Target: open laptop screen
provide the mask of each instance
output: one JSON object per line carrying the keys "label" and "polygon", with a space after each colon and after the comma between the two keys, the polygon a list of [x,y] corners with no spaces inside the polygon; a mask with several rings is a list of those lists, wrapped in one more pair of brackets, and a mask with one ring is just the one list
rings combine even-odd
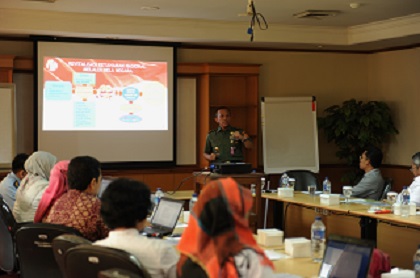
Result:
{"label": "open laptop screen", "polygon": [[372,242],[357,239],[353,238],[336,236],[333,235],[329,237],[319,275],[320,278],[345,277],[358,277],[363,278],[367,277],[369,269],[371,257],[374,246]]}
{"label": "open laptop screen", "polygon": [[151,221],[152,225],[156,225],[160,226],[173,228],[175,226],[180,214],[183,207],[183,201],[175,200],[167,198],[161,198],[161,199],[155,212]]}

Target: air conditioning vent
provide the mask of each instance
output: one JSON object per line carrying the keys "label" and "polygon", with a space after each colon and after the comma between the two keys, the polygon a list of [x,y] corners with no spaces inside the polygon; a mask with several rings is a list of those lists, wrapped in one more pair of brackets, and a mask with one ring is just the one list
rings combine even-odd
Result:
{"label": "air conditioning vent", "polygon": [[318,19],[326,17],[335,16],[340,12],[336,10],[307,10],[302,12],[294,14],[293,16],[297,18],[318,18]]}
{"label": "air conditioning vent", "polygon": [[25,0],[23,1],[34,2],[43,2],[50,3],[54,3],[58,0]]}

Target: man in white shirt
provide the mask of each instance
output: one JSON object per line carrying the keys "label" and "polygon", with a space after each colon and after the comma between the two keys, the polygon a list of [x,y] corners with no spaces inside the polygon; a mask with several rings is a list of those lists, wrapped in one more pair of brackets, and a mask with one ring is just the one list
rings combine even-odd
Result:
{"label": "man in white shirt", "polygon": [[413,182],[411,184],[408,188],[408,189],[410,193],[410,202],[412,202],[416,203],[416,206],[420,206],[420,152],[416,152],[412,157],[412,162],[410,170],[414,176]]}
{"label": "man in white shirt", "polygon": [[124,250],[135,256],[146,269],[152,278],[176,278],[176,264],[179,260],[179,256],[174,247],[169,244],[165,241],[160,239],[149,238],[140,234],[147,223],[147,215],[148,211],[151,206],[150,195],[150,189],[144,184],[135,180],[123,179],[117,179],[109,184],[109,185],[102,195],[101,200],[101,215],[105,223],[111,230],[108,237],[105,239],[97,241],[93,244]]}

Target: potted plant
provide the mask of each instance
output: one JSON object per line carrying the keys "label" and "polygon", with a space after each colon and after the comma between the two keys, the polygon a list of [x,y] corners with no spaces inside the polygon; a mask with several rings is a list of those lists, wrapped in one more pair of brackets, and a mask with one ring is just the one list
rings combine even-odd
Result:
{"label": "potted plant", "polygon": [[343,182],[349,182],[353,184],[361,175],[359,168],[359,157],[366,147],[373,145],[373,146],[382,147],[383,143],[387,142],[390,136],[399,134],[393,122],[390,109],[385,102],[377,101],[373,101],[363,102],[352,99],[343,102],[342,106],[334,105],[325,109],[325,117],[318,117],[318,124],[319,128],[324,130],[328,142],[332,141],[337,145],[338,149],[335,156],[345,161],[347,165],[351,166],[353,170],[345,175],[342,179]]}

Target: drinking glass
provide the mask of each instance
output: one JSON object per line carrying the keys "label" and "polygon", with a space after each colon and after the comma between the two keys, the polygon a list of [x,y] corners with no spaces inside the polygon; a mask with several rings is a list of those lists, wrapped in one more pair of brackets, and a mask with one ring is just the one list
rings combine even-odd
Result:
{"label": "drinking glass", "polygon": [[352,186],[343,186],[343,194],[345,197],[346,198],[345,201],[347,204],[349,201],[350,196],[351,198],[352,192]]}

